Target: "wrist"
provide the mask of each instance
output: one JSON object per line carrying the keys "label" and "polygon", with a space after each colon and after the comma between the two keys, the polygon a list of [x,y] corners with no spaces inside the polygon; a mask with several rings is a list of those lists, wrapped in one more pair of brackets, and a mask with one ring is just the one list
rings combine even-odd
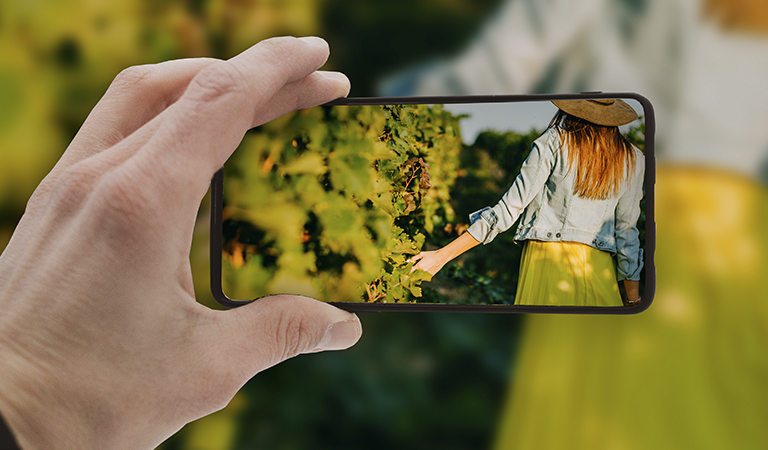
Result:
{"label": "wrist", "polygon": [[437,259],[440,263],[444,264],[453,259],[455,256],[451,250],[448,246],[436,250],[435,255]]}
{"label": "wrist", "polygon": [[79,391],[69,383],[73,378],[67,375],[66,370],[56,370],[52,364],[54,358],[47,360],[35,355],[35,351],[27,346],[30,341],[26,339],[24,348],[9,342],[4,336],[0,336],[0,411],[21,449],[54,448],[97,448],[101,441],[88,420],[84,416],[83,401],[87,402],[87,396],[93,398],[92,393],[81,393],[80,397],[71,393]]}
{"label": "wrist", "polygon": [[[2,351],[0,355],[2,377],[0,381],[0,413],[3,417],[8,428],[21,448],[43,448],[45,444],[54,445],[42,437],[46,433],[41,429],[42,424],[36,423],[40,416],[35,415],[45,411],[38,404],[38,400],[34,395],[30,395],[31,390],[24,385],[29,385],[29,377],[21,377],[20,375],[28,371],[23,368],[24,364],[18,357],[7,351]],[[2,350],[8,350],[4,345]]]}

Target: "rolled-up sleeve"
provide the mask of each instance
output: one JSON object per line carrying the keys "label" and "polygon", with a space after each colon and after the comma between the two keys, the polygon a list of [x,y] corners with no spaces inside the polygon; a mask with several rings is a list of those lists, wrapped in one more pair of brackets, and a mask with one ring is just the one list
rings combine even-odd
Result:
{"label": "rolled-up sleeve", "polygon": [[[484,244],[491,242],[498,234],[509,229],[516,221],[524,209],[542,189],[553,169],[556,160],[552,141],[560,142],[553,136],[548,134],[536,140],[532,146],[531,152],[522,166],[521,171],[508,191],[503,195],[501,200],[493,207],[486,207],[469,215],[471,224],[468,231],[475,240]],[[549,133],[557,133],[551,129]]]}
{"label": "rolled-up sleeve", "polygon": [[645,169],[644,155],[636,150],[637,156],[635,170],[629,188],[619,200],[617,204],[614,230],[616,239],[618,279],[620,281],[626,279],[634,281],[640,281],[640,272],[643,266],[643,250],[640,245],[637,223],[641,211],[640,204],[643,194],[643,185]]}

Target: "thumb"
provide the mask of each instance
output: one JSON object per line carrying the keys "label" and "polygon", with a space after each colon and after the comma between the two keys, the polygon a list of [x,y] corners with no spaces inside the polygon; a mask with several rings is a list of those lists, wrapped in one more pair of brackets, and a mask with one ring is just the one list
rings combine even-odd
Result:
{"label": "thumb", "polygon": [[348,348],[357,342],[362,334],[362,326],[357,316],[328,304],[306,297],[291,295],[276,295],[259,299],[247,305],[222,313],[228,316],[225,321],[227,330],[225,342],[229,359],[249,373],[243,374],[248,378],[265,369],[299,354],[328,350],[339,350]]}

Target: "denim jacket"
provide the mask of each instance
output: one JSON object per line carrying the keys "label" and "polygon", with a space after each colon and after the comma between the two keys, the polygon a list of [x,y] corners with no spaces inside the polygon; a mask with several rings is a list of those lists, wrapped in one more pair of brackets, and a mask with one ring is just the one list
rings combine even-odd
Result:
{"label": "denim jacket", "polygon": [[640,202],[643,192],[645,162],[644,155],[635,146],[635,170],[622,185],[618,196],[602,200],[585,199],[574,195],[575,174],[569,172],[569,163],[566,152],[561,151],[561,140],[556,130],[550,129],[534,141],[531,151],[514,183],[495,206],[484,208],[470,215],[471,224],[468,231],[476,240],[484,244],[491,242],[497,234],[508,229],[520,218],[514,240],[521,241],[529,239],[543,241],[567,241],[584,243],[597,249],[617,254],[618,264],[618,279],[639,280],[643,261],[643,250],[640,246],[638,230],[636,224],[640,214]]}

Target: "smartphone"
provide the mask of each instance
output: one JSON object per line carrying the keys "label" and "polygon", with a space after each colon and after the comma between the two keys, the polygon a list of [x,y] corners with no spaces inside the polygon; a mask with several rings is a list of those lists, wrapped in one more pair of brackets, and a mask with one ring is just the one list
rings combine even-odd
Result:
{"label": "smartphone", "polygon": [[[211,286],[215,299],[224,306],[236,307],[272,294],[297,294],[312,297],[353,312],[418,311],[633,314],[649,308],[655,291],[654,152],[654,116],[651,104],[639,94],[590,92],[581,94],[378,98],[349,98],[294,112],[249,131],[239,147],[212,180],[211,247]],[[445,256],[468,242],[473,245],[450,259]],[[629,291],[642,298],[639,304],[630,304]],[[598,185],[603,194],[584,193]],[[630,277],[635,284],[618,281]]]}

